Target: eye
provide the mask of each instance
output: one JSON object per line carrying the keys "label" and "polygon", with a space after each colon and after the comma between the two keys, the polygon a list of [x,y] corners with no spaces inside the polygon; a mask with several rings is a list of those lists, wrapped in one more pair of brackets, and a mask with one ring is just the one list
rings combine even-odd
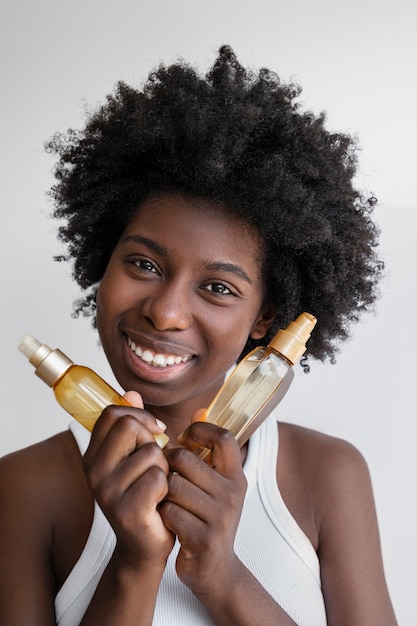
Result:
{"label": "eye", "polygon": [[203,286],[202,288],[213,293],[217,295],[235,295],[229,287],[223,283],[217,282],[213,282]]}
{"label": "eye", "polygon": [[131,257],[127,259],[128,264],[132,265],[140,271],[144,273],[153,273],[157,274],[158,270],[154,263],[148,259],[143,257]]}

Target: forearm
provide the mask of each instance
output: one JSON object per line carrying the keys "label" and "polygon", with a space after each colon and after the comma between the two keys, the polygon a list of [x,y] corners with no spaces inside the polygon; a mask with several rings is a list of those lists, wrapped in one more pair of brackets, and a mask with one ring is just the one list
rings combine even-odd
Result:
{"label": "forearm", "polygon": [[217,626],[263,626],[268,623],[277,626],[295,626],[295,623],[268,593],[259,582],[241,562],[237,560],[232,578],[226,583],[217,583],[215,588],[207,592],[196,594],[211,616]]}
{"label": "forearm", "polygon": [[130,626],[150,626],[152,623],[157,593],[164,569],[164,564],[153,567],[133,568],[121,562],[117,554],[114,554],[107,567],[81,623],[80,626],[95,626],[99,623],[103,626]]}

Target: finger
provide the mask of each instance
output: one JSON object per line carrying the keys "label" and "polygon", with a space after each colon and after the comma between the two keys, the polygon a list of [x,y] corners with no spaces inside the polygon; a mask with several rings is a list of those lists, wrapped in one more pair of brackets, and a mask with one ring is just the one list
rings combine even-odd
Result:
{"label": "finger", "polygon": [[122,417],[129,417],[146,427],[151,434],[157,436],[162,436],[165,428],[165,425],[155,419],[151,414],[144,410],[135,407],[115,405],[112,405],[104,409],[94,428],[90,444],[90,449],[95,452],[99,449],[103,441],[114,426]]}
{"label": "finger", "polygon": [[[167,427],[165,423],[158,419],[154,418],[159,431],[154,432],[151,425],[150,429],[153,433],[155,439],[161,449],[162,449],[168,444],[169,438],[164,434]],[[144,409],[144,405],[142,397],[137,391],[132,390],[128,390],[123,397],[129,404],[137,408]]]}
{"label": "finger", "polygon": [[185,430],[179,439],[180,443],[191,450],[197,445],[206,448],[210,450],[210,465],[222,475],[233,477],[236,473],[236,467],[241,471],[241,453],[240,448],[236,440],[230,431],[219,427],[213,424],[205,422],[195,422]]}
{"label": "finger", "polygon": [[129,390],[123,396],[126,401],[131,405],[135,407],[143,409],[144,407],[143,401],[141,396],[137,391]]}
{"label": "finger", "polygon": [[[163,449],[168,443],[169,439],[164,433],[167,427],[161,420],[155,418],[156,424],[160,431],[154,432],[150,426],[150,429],[154,434],[155,439],[161,449]],[[133,390],[129,390],[124,394],[123,398],[132,406],[137,408],[144,409],[144,405],[142,397],[138,392]]]}
{"label": "finger", "polygon": [[158,509],[164,524],[168,530],[177,535],[181,544],[185,543],[185,538],[187,538],[187,543],[194,542],[200,546],[200,537],[204,537],[207,533],[205,531],[207,525],[205,521],[195,514],[173,502],[170,501],[165,498],[160,505]]}
{"label": "finger", "polygon": [[126,413],[124,408],[122,416],[120,409],[123,407],[113,407],[108,416],[103,413],[103,418],[102,423],[97,424],[97,430],[93,432],[90,444],[83,458],[84,468],[88,474],[93,466],[98,466],[99,471],[105,473],[111,472],[113,469],[136,450],[147,443],[155,443],[154,437],[146,425],[135,416]]}
{"label": "finger", "polygon": [[[149,471],[157,472],[160,477],[158,482],[150,486],[150,494],[151,502],[160,501],[167,492],[167,475],[169,471],[168,461],[153,439],[151,434],[141,425],[129,418],[123,417],[115,425],[103,443],[97,455],[86,454],[83,462],[88,483],[96,498],[104,507],[108,506],[131,488],[140,478],[142,485],[146,483],[142,477]],[[163,492],[157,490],[163,486]],[[136,445],[140,439],[140,446]]]}
{"label": "finger", "polygon": [[196,422],[197,421],[205,421],[205,420],[207,409],[203,408],[200,408],[195,411],[192,417],[192,423]]}
{"label": "finger", "polygon": [[246,481],[232,481],[222,476],[204,464],[211,474],[211,481],[206,491],[197,485],[198,477],[194,484],[179,474],[170,474],[168,478],[168,492],[160,506],[160,512],[166,527],[179,536],[181,543],[186,536],[188,543],[192,542],[197,529],[203,529],[202,539],[207,540],[211,529],[219,536],[227,536],[232,528],[236,528],[241,513],[246,485]]}
{"label": "finger", "polygon": [[167,498],[188,509],[200,517],[207,518],[207,513],[201,516],[198,512],[204,505],[207,511],[211,510],[215,501],[222,498],[222,494],[227,493],[233,483],[232,491],[238,494],[244,493],[246,486],[246,481],[240,461],[238,462],[234,471],[222,474],[200,459],[192,452],[183,447],[164,451],[171,471],[169,478],[169,493]]}
{"label": "finger", "polygon": [[168,488],[168,492],[165,498],[165,502],[170,502],[183,509],[187,510],[193,515],[201,519],[205,519],[204,511],[211,508],[212,504],[212,495],[203,489],[197,484],[192,482],[180,474],[176,473],[170,473],[167,480]]}
{"label": "finger", "polygon": [[165,450],[164,453],[167,459],[171,473],[180,475],[204,490],[213,482],[213,469],[206,463],[200,459],[191,451],[183,446],[179,448],[170,448]]}
{"label": "finger", "polygon": [[168,492],[167,469],[162,467],[152,450],[163,456],[155,444],[150,444],[133,455],[118,467],[112,475],[110,480],[106,479],[96,488],[97,500],[104,511],[116,502],[116,509],[115,514],[120,513],[119,504],[122,500],[132,509],[132,514],[142,516],[153,512]]}
{"label": "finger", "polygon": [[[165,491],[162,497],[167,493],[168,488],[167,477],[169,473],[169,468],[167,460],[155,442],[151,442],[142,446],[131,454],[117,465],[114,469],[112,477],[118,485],[119,489],[126,491],[137,481],[141,479],[142,484],[147,484],[143,477],[148,472],[155,469],[163,478],[164,487]],[[155,486],[150,482],[149,489],[154,490]]]}

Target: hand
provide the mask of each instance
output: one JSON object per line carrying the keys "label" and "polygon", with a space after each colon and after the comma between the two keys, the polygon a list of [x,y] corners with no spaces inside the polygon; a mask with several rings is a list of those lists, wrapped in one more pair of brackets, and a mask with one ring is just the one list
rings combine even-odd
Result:
{"label": "hand", "polygon": [[163,566],[174,544],[174,535],[165,527],[158,510],[158,505],[168,492],[167,476],[169,471],[168,463],[162,451],[156,443],[153,435],[161,433],[163,429],[153,416],[144,410],[140,395],[135,392],[127,392],[124,397],[135,407],[111,406],[106,408],[95,425],[89,447],[84,457],[84,469],[91,492],[109,521],[117,537],[117,550],[122,559],[133,568],[156,565]]}
{"label": "hand", "polygon": [[[181,437],[181,443],[187,447],[171,449],[165,451],[172,474],[168,477],[169,491],[160,507],[160,512],[166,527],[178,536],[181,546],[176,565],[179,578],[198,596],[209,594],[223,585],[225,590],[230,582],[238,560],[234,552],[234,540],[242,509],[246,488],[246,480],[242,468],[241,451],[235,439],[229,431],[208,423],[196,422],[189,427]],[[200,459],[187,448],[192,448],[196,444],[210,448],[211,452],[210,465]]]}

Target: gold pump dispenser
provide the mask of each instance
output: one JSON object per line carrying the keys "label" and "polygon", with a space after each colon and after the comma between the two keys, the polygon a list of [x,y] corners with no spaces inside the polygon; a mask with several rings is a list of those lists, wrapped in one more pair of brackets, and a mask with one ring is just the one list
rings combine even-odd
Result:
{"label": "gold pump dispenser", "polygon": [[[35,367],[35,374],[51,387],[59,404],[88,430],[92,431],[94,424],[106,406],[112,405],[131,406],[124,398],[91,369],[83,366],[77,365],[62,352],[58,349],[52,349],[47,345],[41,343],[31,335],[25,335],[19,346],[19,350],[28,358],[30,363]],[[168,441],[167,435],[162,433],[153,436],[162,449]]]}
{"label": "gold pump dispenser", "polygon": [[315,326],[317,321],[315,317],[308,313],[303,312],[296,320],[292,322],[284,329],[280,329],[270,342],[269,347],[277,352],[286,359],[293,365],[299,360],[306,350],[306,344]]}
{"label": "gold pump dispenser", "polygon": [[[278,404],[288,389],[294,377],[293,365],[299,360],[306,350],[306,344],[318,320],[309,313],[305,312],[300,315],[284,329],[279,330],[267,346],[255,348],[233,370],[203,416],[203,420],[230,430],[238,441],[239,445],[243,446],[252,434]],[[204,460],[210,451],[197,445],[192,451]]]}

